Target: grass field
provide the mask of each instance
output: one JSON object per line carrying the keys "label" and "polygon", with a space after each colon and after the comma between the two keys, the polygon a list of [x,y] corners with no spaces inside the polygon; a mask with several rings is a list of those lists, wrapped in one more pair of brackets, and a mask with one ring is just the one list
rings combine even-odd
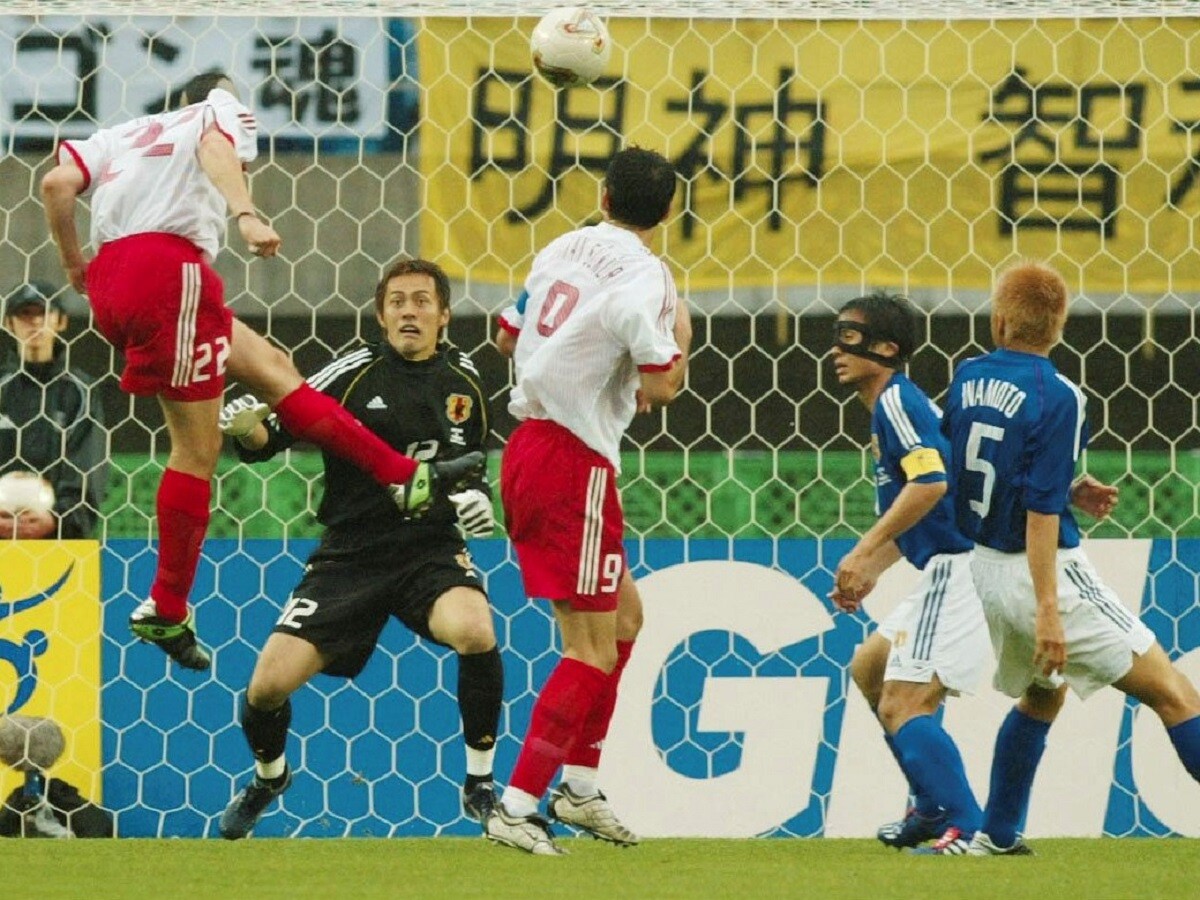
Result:
{"label": "grass field", "polygon": [[634,849],[621,850],[589,840],[564,839],[569,857],[535,858],[470,838],[382,840],[354,839],[249,840],[233,844],[214,840],[0,840],[0,869],[14,897],[99,899],[160,897],[265,900],[269,898],[459,898],[739,898],[812,897],[821,900],[908,898],[1037,898],[1041,899],[1200,898],[1200,841],[1184,839],[1037,840],[1033,858],[927,858],[894,853],[868,840],[651,840]]}

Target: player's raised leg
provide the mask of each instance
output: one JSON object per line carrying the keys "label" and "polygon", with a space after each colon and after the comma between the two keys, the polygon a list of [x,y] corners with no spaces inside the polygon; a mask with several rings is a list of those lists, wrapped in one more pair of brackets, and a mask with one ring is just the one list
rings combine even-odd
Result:
{"label": "player's raised leg", "polygon": [[233,798],[222,814],[219,824],[220,835],[231,840],[243,838],[250,833],[270,803],[290,787],[292,775],[284,753],[291,717],[290,696],[324,668],[325,661],[316,647],[303,638],[276,632],[271,634],[258,660],[241,709],[242,728],[255,761],[255,773]]}
{"label": "player's raised leg", "polygon": [[1170,661],[1162,647],[1155,642],[1144,654],[1136,656],[1128,673],[1113,685],[1153,709],[1164,725],[1180,760],[1193,779],[1200,782],[1200,692]]}
{"label": "player's raised leg", "polygon": [[233,342],[228,364],[229,375],[247,386],[279,416],[281,424],[296,437],[315,444],[353,462],[380,483],[389,487],[398,506],[405,512],[419,513],[428,508],[435,495],[455,492],[481,471],[486,461],[483,453],[471,452],[455,459],[435,463],[419,462],[400,453],[371,431],[334,399],[316,390],[305,382],[287,355],[245,324],[235,320],[233,324]]}

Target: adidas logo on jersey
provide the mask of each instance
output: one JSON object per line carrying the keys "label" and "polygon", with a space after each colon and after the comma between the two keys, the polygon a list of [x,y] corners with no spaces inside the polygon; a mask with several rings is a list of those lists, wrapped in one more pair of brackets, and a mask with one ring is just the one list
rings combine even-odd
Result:
{"label": "adidas logo on jersey", "polygon": [[369,409],[376,410],[387,409],[388,407],[386,403],[381,396],[377,395],[366,404],[366,408]]}

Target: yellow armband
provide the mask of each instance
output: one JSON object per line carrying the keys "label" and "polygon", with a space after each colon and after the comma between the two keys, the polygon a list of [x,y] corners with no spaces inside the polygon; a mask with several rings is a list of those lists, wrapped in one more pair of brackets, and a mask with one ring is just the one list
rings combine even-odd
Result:
{"label": "yellow armband", "polygon": [[911,481],[921,476],[933,473],[945,473],[944,463],[940,454],[935,448],[918,448],[910,453],[901,460],[901,466],[908,480]]}

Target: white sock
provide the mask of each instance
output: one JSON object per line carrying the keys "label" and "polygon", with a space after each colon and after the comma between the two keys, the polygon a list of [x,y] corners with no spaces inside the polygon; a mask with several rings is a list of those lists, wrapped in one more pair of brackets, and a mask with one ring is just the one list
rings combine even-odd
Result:
{"label": "white sock", "polygon": [[286,756],[282,755],[275,760],[264,763],[256,760],[255,765],[256,772],[260,779],[267,780],[275,779],[281,777],[285,772],[287,767]]}
{"label": "white sock", "polygon": [[514,817],[526,817],[534,814],[538,811],[539,798],[519,789],[509,786],[503,792],[501,803],[505,812]]}
{"label": "white sock", "polygon": [[467,746],[466,751],[466,770],[468,775],[479,777],[492,775],[495,751],[494,747],[487,750],[478,750]]}
{"label": "white sock", "polygon": [[562,770],[563,780],[575,795],[584,797],[594,795],[597,791],[596,785],[598,770],[591,767],[572,765],[563,765]]}

